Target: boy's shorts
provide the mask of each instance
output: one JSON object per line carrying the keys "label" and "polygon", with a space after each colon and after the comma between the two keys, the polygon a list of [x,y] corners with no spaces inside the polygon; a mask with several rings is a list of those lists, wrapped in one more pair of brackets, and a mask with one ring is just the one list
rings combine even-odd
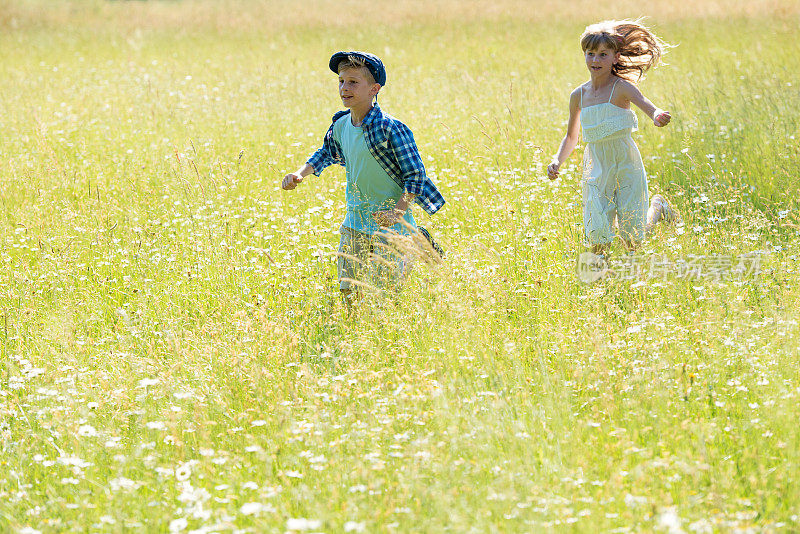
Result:
{"label": "boy's shorts", "polygon": [[365,286],[380,289],[398,287],[402,282],[405,274],[411,263],[408,255],[404,254],[394,244],[408,238],[383,230],[373,235],[363,233],[342,225],[340,229],[340,242],[337,257],[337,267],[340,291],[348,291]]}

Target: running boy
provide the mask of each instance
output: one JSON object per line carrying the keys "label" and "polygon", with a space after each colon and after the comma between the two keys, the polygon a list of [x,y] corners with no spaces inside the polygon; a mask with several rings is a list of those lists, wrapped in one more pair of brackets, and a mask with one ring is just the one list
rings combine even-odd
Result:
{"label": "running boy", "polygon": [[[427,176],[411,131],[402,122],[382,112],[375,99],[386,82],[386,72],[382,61],[372,53],[354,52],[335,52],[329,62],[330,69],[339,75],[339,95],[346,110],[336,113],[319,149],[296,172],[288,174],[282,180],[283,190],[293,190],[310,174],[319,175],[329,165],[336,163],[346,167],[346,215],[340,229],[340,240],[337,267],[340,291],[348,297],[358,284],[367,282],[381,286],[395,285],[401,281],[405,265],[403,255],[394,250],[386,238],[411,235],[418,229],[411,210],[412,200],[432,215],[446,203],[435,185]],[[427,237],[426,231],[420,227],[420,232]]]}

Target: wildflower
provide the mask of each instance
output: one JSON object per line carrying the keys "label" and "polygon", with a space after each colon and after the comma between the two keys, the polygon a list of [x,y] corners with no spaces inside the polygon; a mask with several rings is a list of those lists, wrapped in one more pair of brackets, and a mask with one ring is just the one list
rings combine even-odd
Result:
{"label": "wildflower", "polygon": [[255,502],[249,502],[241,506],[240,511],[243,515],[251,515],[260,513],[264,507],[261,503]]}
{"label": "wildflower", "polygon": [[286,529],[292,531],[312,530],[317,529],[321,527],[321,521],[317,520],[311,520],[303,518],[291,518],[287,520],[286,525]]}
{"label": "wildflower", "polygon": [[25,376],[29,379],[34,378],[42,374],[47,370],[43,368],[32,368],[25,371]]}
{"label": "wildflower", "polygon": [[86,437],[95,437],[99,435],[96,429],[90,425],[86,424],[79,427],[77,432],[79,436]]}
{"label": "wildflower", "polygon": [[642,496],[635,496],[629,493],[624,497],[624,502],[626,506],[631,507],[638,505],[642,505],[647,503],[647,498]]}
{"label": "wildflower", "polygon": [[189,461],[178,466],[175,470],[175,474],[176,480],[180,481],[184,481],[188,480],[191,476],[191,469],[193,462]]}
{"label": "wildflower", "polygon": [[160,476],[164,477],[168,477],[173,476],[174,472],[172,469],[158,466],[154,469]]}
{"label": "wildflower", "polygon": [[185,518],[178,518],[171,521],[169,525],[169,532],[180,532],[186,529],[188,525],[188,520]]}
{"label": "wildflower", "polygon": [[129,490],[136,489],[142,485],[142,482],[137,482],[127,478],[123,477],[119,477],[109,481],[109,485],[114,492],[121,489],[125,490]]}
{"label": "wildflower", "polygon": [[194,503],[196,504],[206,502],[211,496],[209,492],[204,488],[194,488],[189,482],[185,482],[182,487],[182,493],[177,498],[179,501],[187,503]]}
{"label": "wildflower", "polygon": [[671,534],[681,533],[684,532],[681,526],[681,520],[673,506],[664,510],[659,517],[659,525],[667,530]]}
{"label": "wildflower", "polygon": [[689,530],[696,533],[701,534],[711,534],[714,530],[713,524],[707,519],[703,518],[690,524],[689,526]]}
{"label": "wildflower", "polygon": [[91,466],[92,464],[81,459],[77,457],[68,457],[62,456],[58,458],[58,462],[64,465],[69,465],[77,467],[82,469]]}
{"label": "wildflower", "polygon": [[149,386],[157,385],[160,381],[158,378],[152,379],[151,379],[146,378],[139,381],[137,388],[146,388]]}

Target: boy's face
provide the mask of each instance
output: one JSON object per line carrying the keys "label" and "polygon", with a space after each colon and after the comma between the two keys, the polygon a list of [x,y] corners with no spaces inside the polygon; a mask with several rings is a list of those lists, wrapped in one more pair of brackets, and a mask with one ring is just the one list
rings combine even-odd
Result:
{"label": "boy's face", "polygon": [[339,74],[339,94],[345,107],[351,109],[358,109],[371,107],[373,98],[377,95],[381,87],[378,83],[372,83],[364,69],[360,68],[348,68],[342,70]]}

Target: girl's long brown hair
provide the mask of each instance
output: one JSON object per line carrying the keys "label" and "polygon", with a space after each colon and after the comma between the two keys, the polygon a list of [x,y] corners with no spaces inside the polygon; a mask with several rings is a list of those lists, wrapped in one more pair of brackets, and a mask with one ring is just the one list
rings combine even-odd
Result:
{"label": "girl's long brown hair", "polygon": [[609,20],[588,26],[581,37],[580,43],[583,51],[592,50],[604,45],[620,54],[620,59],[612,68],[612,74],[635,83],[642,79],[646,71],[658,64],[669,46],[638,21],[624,20]]}

